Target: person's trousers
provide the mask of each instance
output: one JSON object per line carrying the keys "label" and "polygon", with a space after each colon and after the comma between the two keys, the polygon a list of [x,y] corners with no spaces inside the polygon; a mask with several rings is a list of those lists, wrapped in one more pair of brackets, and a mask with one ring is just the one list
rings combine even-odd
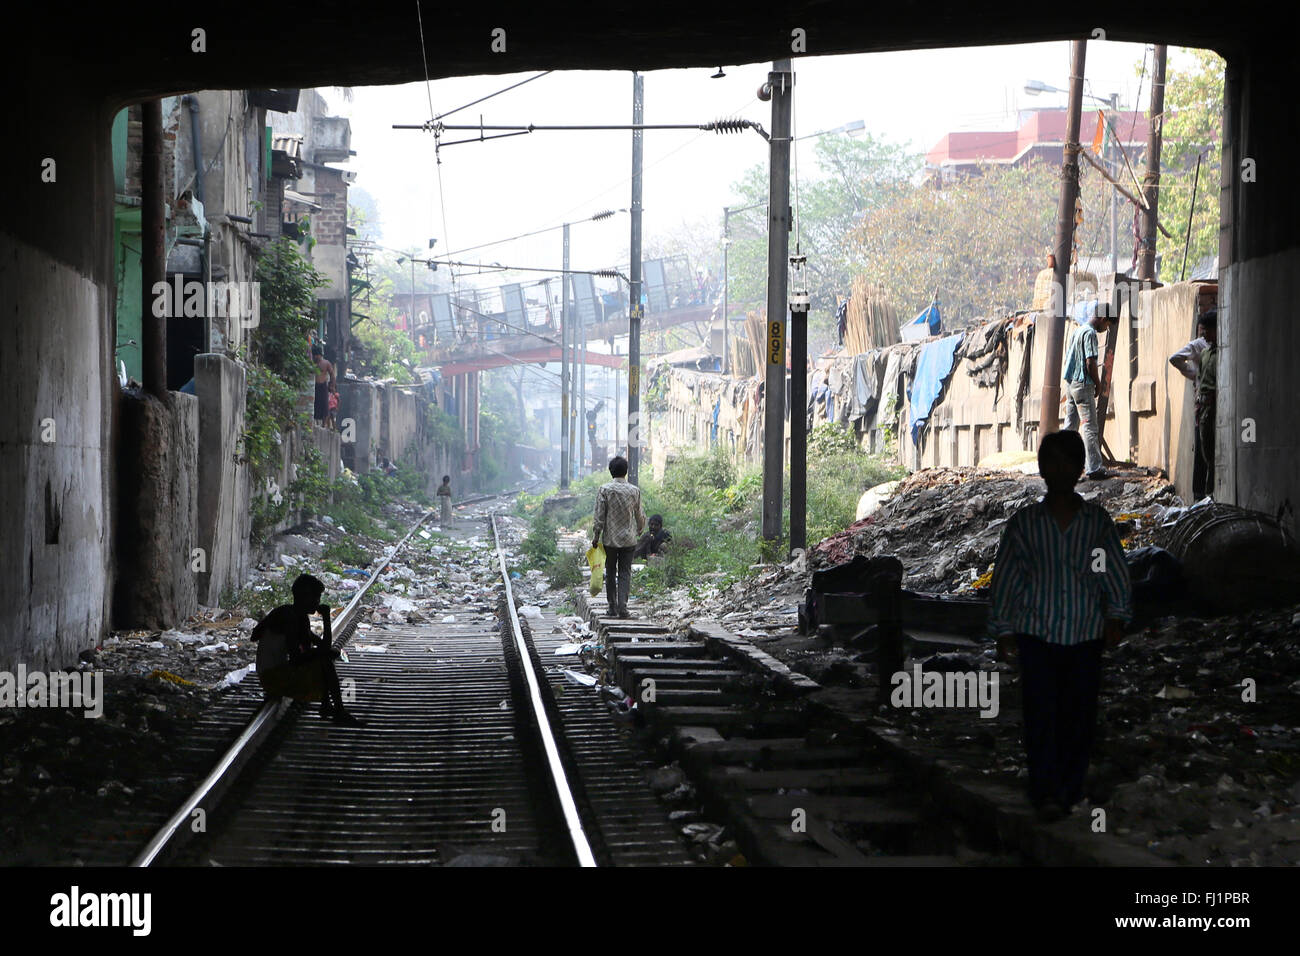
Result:
{"label": "person's trousers", "polygon": [[1094,736],[1099,693],[1103,641],[1095,640],[1075,645],[1057,645],[1030,635],[1018,635],[1025,746],[1028,761],[1030,801],[1036,805],[1055,800],[1067,808],[1081,800]]}
{"label": "person's trousers", "polygon": [[626,610],[630,592],[631,568],[635,546],[623,547],[611,547],[607,545],[605,549],[606,553],[606,564],[605,581],[609,614],[615,614],[622,610]]}
{"label": "person's trousers", "polygon": [[1091,381],[1067,383],[1067,403],[1064,430],[1080,431],[1085,445],[1085,473],[1090,474],[1103,468],[1096,408],[1095,388]]}
{"label": "person's trousers", "polygon": [[1198,501],[1207,494],[1212,494],[1214,489],[1215,418],[1216,413],[1215,404],[1213,400],[1197,404],[1195,422],[1195,459],[1193,475],[1193,495]]}

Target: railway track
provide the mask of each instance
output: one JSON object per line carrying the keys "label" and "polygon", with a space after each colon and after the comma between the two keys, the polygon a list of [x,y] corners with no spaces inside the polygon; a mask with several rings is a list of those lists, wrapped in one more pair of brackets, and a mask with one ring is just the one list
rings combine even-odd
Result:
{"label": "railway track", "polygon": [[962,820],[936,806],[930,786],[863,732],[866,721],[847,720],[806,700],[821,687],[713,622],[698,622],[678,631],[645,619],[636,601],[631,602],[632,620],[608,618],[603,597],[577,594],[579,611],[601,638],[609,678],[636,698],[640,722],[694,787],[697,800],[710,819],[727,826],[750,864],[786,866],[950,866],[1024,863],[985,822]]}
{"label": "railway track", "polygon": [[366,635],[338,670],[364,727],[341,727],[317,717],[311,708],[271,700],[261,708],[203,782],[136,857],[134,865],[522,864],[583,866],[690,862],[663,809],[646,793],[639,761],[627,748],[595,691],[558,693],[561,676],[546,671],[514,604],[506,554],[495,516],[488,518],[493,555],[491,573],[480,567],[479,579],[465,584],[462,609],[439,620],[357,629],[364,600],[384,572],[412,556],[426,513],[390,553],[334,621],[335,647],[345,647],[360,633]]}

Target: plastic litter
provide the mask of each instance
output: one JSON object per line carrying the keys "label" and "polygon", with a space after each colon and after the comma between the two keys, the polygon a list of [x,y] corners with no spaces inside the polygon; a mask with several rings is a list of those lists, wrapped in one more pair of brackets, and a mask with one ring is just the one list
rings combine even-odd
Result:
{"label": "plastic litter", "polygon": [[214,644],[206,645],[196,648],[196,653],[201,654],[214,654],[218,652],[228,650],[230,646],[225,642],[219,642]]}
{"label": "plastic litter", "polygon": [[525,605],[519,608],[519,613],[531,620],[541,620],[543,615],[540,607],[533,605]]}
{"label": "plastic litter", "polygon": [[441,623],[447,624],[451,623],[455,623],[455,615],[447,615],[441,618]]}
{"label": "plastic litter", "polygon": [[606,553],[603,543],[598,542],[595,546],[587,550],[586,558],[591,574],[589,588],[589,593],[593,596],[598,595],[604,583]]}
{"label": "plastic litter", "polygon": [[561,645],[555,649],[554,654],[558,656],[562,656],[575,655],[581,652],[583,645],[574,643],[567,643]]}
{"label": "plastic litter", "polygon": [[240,683],[251,671],[251,666],[247,666],[242,668],[228,672],[221,681],[217,682],[212,689],[219,690],[234,686]]}
{"label": "plastic litter", "polygon": [[354,648],[359,652],[380,653],[386,653],[387,649],[386,645],[358,645]]}
{"label": "plastic litter", "polygon": [[561,671],[567,679],[573,683],[583,686],[592,687],[597,684],[597,679],[593,676],[580,672],[569,669],[565,669]]}

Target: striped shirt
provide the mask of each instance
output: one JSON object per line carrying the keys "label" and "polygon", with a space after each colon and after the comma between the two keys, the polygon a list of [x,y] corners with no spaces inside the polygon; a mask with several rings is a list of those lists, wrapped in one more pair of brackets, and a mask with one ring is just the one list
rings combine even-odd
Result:
{"label": "striped shirt", "polygon": [[605,484],[598,489],[595,505],[593,525],[593,540],[602,540],[606,547],[635,547],[646,524],[646,519],[641,502],[640,488],[628,482],[624,476]]}
{"label": "striped shirt", "polygon": [[1064,533],[1043,500],[1018,511],[1010,520],[1001,540],[995,564],[988,630],[992,635],[1029,634],[1053,644],[1072,645],[1102,637],[1103,618],[1114,618],[1127,622],[1133,618],[1131,580],[1117,530],[1106,510],[1085,500]]}

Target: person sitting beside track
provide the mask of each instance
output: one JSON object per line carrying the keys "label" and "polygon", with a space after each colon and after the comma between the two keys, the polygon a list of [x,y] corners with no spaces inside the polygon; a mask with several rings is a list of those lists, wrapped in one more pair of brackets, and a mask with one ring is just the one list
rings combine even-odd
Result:
{"label": "person sitting beside track", "polygon": [[655,514],[648,519],[648,529],[641,537],[633,554],[633,558],[643,558],[661,555],[665,544],[671,541],[671,534],[663,529],[663,519],[661,515]]}
{"label": "person sitting beside track", "polygon": [[[340,654],[332,646],[330,606],[319,603],[325,589],[324,584],[314,576],[302,574],[292,584],[294,603],[277,607],[266,615],[253,631],[251,637],[258,642],[257,672],[267,697],[292,697],[298,700],[322,700],[320,715],[341,724],[356,725],[362,723],[344,708],[340,682],[333,662]],[[312,632],[308,617],[315,612],[321,613],[324,623],[324,634],[318,639]]]}

